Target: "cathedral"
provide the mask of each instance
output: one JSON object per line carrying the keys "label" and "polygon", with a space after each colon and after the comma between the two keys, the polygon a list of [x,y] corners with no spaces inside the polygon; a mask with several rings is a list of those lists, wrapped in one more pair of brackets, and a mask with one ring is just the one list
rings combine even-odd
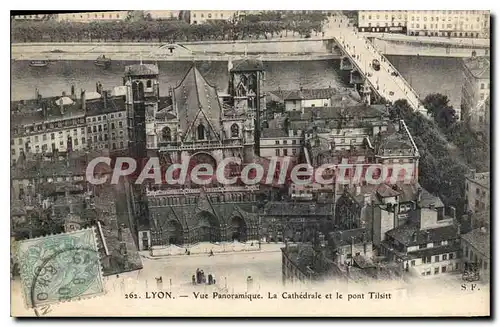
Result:
{"label": "cathedral", "polygon": [[[261,91],[264,71],[261,61],[246,59],[229,63],[229,75],[228,96],[221,96],[215,87],[209,83],[195,65],[191,66],[177,86],[169,89],[167,98],[160,98],[157,65],[134,65],[127,67],[125,84],[130,93],[126,98],[130,99],[128,106],[129,126],[134,126],[130,146],[136,158],[158,157],[162,166],[188,161],[190,167],[200,163],[209,164],[215,169],[224,158],[239,158],[243,164],[253,162],[259,154],[260,118],[265,109],[265,98]],[[209,184],[201,186],[188,180],[181,185],[146,185],[142,192],[145,208],[139,216],[147,217],[138,222],[138,241],[140,250],[155,246],[203,242],[259,240],[258,217],[256,203],[259,187],[239,184],[229,186],[220,184],[214,178]],[[241,166],[235,164],[229,168],[231,176],[238,176]]]}

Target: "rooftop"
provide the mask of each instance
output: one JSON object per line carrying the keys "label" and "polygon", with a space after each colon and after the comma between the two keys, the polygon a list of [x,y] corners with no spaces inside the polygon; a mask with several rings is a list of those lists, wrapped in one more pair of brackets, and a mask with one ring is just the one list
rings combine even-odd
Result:
{"label": "rooftop", "polygon": [[465,67],[469,70],[474,77],[480,79],[490,79],[490,58],[488,57],[470,57],[472,58],[468,58],[464,59],[464,63]]}
{"label": "rooftop", "polygon": [[393,238],[402,244],[406,246],[411,246],[433,242],[448,240],[458,238],[458,227],[453,224],[451,225],[445,226],[432,229],[420,230],[418,226],[414,225],[406,225],[400,226],[391,230],[387,232],[387,235]]}
{"label": "rooftop", "polygon": [[288,134],[284,129],[278,128],[263,128],[262,131],[261,138],[271,138],[286,137],[289,135]]}
{"label": "rooftop", "polygon": [[153,64],[144,64],[140,63],[142,64],[138,64],[130,65],[125,67],[125,74],[128,76],[147,76],[158,75],[159,73],[159,69],[157,65]]}

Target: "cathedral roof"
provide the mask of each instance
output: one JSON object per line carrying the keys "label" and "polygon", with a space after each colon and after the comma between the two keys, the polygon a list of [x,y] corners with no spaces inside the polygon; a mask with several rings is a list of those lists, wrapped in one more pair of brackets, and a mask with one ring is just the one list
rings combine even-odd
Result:
{"label": "cathedral roof", "polygon": [[173,92],[174,100],[173,98],[174,105],[178,113],[181,129],[184,133],[184,142],[188,139],[192,131],[196,127],[192,127],[197,120],[202,122],[211,131],[213,135],[219,135],[214,128],[220,124],[221,107],[216,88],[208,83],[194,64],[189,70],[177,87],[174,88]]}
{"label": "cathedral roof", "polygon": [[250,59],[246,59],[233,61],[233,68],[230,70],[233,71],[241,72],[248,71],[263,71],[264,67],[262,61],[257,59]]}
{"label": "cathedral roof", "polygon": [[142,76],[157,75],[159,74],[159,70],[157,65],[151,64],[136,64],[132,65],[126,66],[125,71],[126,75],[133,76]]}

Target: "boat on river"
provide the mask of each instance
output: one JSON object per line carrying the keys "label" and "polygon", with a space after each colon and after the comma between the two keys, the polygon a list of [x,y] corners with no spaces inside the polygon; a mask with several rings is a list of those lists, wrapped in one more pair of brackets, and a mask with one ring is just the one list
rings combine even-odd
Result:
{"label": "boat on river", "polygon": [[34,60],[29,63],[29,66],[34,67],[44,67],[48,66],[49,62],[46,60]]}
{"label": "boat on river", "polygon": [[111,60],[109,57],[105,57],[105,55],[102,55],[98,57],[94,62],[95,65],[101,67],[108,68],[111,64]]}

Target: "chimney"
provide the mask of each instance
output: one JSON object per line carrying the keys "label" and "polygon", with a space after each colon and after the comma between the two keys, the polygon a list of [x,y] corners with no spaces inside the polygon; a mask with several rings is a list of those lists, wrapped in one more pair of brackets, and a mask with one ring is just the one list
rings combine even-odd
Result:
{"label": "chimney", "polygon": [[100,94],[102,94],[102,85],[100,81],[99,80],[96,84],[96,92]]}
{"label": "chimney", "polygon": [[60,102],[60,111],[61,115],[64,115],[64,107],[63,100],[61,97]]}
{"label": "chimney", "polygon": [[371,204],[371,194],[364,194],[364,205],[367,206]]}
{"label": "chimney", "polygon": [[417,193],[417,204],[418,206],[421,202],[422,194],[422,189],[419,187],[418,186]]}
{"label": "chimney", "polygon": [[450,206],[449,209],[450,209],[450,213],[451,217],[455,219],[456,217],[456,208],[454,206]]}
{"label": "chimney", "polygon": [[75,94],[75,86],[73,83],[71,86],[71,97],[74,101],[75,97],[76,99]]}
{"label": "chimney", "polygon": [[358,183],[358,185],[356,185],[356,191],[355,192],[356,196],[359,195],[360,195],[361,191],[361,187]]}
{"label": "chimney", "polygon": [[47,109],[47,104],[45,101],[41,103],[42,109],[42,113],[44,121],[46,119],[47,119],[48,114]]}
{"label": "chimney", "polygon": [[429,204],[429,209],[433,210],[435,207],[434,203],[430,203],[432,204]]}
{"label": "chimney", "polygon": [[86,108],[86,92],[87,91],[83,90],[81,92],[81,107],[85,112]]}
{"label": "chimney", "polygon": [[107,109],[107,102],[108,92],[106,91],[102,91],[102,95],[104,107],[104,109]]}
{"label": "chimney", "polygon": [[35,99],[38,104],[39,102],[39,92],[38,88],[35,88]]}
{"label": "chimney", "polygon": [[417,232],[414,232],[412,235],[412,240],[413,242],[417,242],[417,234],[418,236]]}

